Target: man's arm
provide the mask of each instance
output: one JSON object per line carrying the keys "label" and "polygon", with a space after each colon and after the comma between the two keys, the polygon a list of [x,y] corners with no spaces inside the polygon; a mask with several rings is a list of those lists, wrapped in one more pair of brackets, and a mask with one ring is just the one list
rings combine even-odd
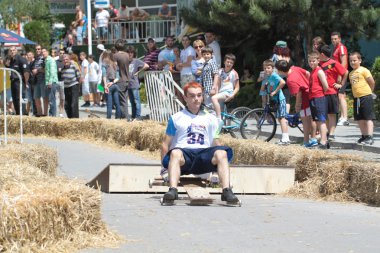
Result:
{"label": "man's arm", "polygon": [[161,162],[169,150],[169,148],[173,138],[173,136],[170,136],[166,134],[165,135],[162,142],[161,149]]}
{"label": "man's arm", "polygon": [[342,66],[347,69],[348,67],[347,55],[346,54],[342,54],[340,57],[340,61]]}
{"label": "man's arm", "polygon": [[213,140],[212,146],[221,146],[221,144],[219,138],[217,138]]}

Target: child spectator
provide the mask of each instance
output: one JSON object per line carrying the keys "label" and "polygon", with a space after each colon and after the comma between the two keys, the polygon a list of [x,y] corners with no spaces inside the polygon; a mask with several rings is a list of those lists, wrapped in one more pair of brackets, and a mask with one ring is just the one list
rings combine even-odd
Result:
{"label": "child spectator", "polygon": [[257,80],[258,83],[261,82],[261,85],[259,95],[261,98],[262,104],[262,108],[264,108],[267,102],[266,99],[267,92],[266,91],[265,86],[267,83],[268,79],[268,75],[266,75],[264,70],[265,68],[265,66],[263,66],[263,71],[261,71]]}
{"label": "child spectator", "polygon": [[236,59],[235,55],[231,54],[226,54],[224,60],[224,68],[219,70],[219,74],[221,82],[218,88],[218,93],[212,96],[211,99],[213,105],[219,122],[222,122],[221,117],[221,108],[223,108],[225,102],[227,102],[234,98],[238,91],[240,87],[239,82],[239,76],[237,72],[233,68]]}
{"label": "child spectator", "polygon": [[211,47],[205,46],[207,47],[202,48],[201,53],[202,51],[202,57],[204,58],[205,62],[202,71],[200,80],[203,87],[205,96],[204,99],[204,103],[207,105],[211,103],[211,96],[215,95],[217,93],[219,84],[220,77],[219,76],[219,69],[214,59],[213,58],[213,50]]}
{"label": "child spectator", "polygon": [[352,52],[349,57],[349,61],[350,65],[353,69],[349,74],[350,81],[354,98],[354,119],[358,121],[360,130],[362,135],[360,139],[356,142],[359,144],[371,145],[374,143],[373,136],[373,130],[374,126],[372,121],[374,118],[372,93],[375,86],[375,82],[372,76],[370,71],[366,68],[361,66],[361,55],[357,52]]}
{"label": "child spectator", "polygon": [[318,144],[317,139],[310,139],[309,136],[311,128],[311,113],[309,103],[309,83],[310,73],[304,69],[295,66],[291,66],[291,64],[285,60],[279,60],[275,65],[277,70],[279,74],[287,77],[287,84],[291,95],[296,97],[295,108],[296,113],[299,113],[302,121],[303,126],[304,138],[304,147],[310,147],[317,146]]}
{"label": "child spectator", "polygon": [[[309,100],[312,119],[317,122],[317,126],[320,132],[321,137],[320,144],[317,146],[321,149],[328,149],[329,147],[327,141],[327,129],[326,125],[327,115],[327,100],[325,96],[325,92],[329,89],[325,73],[319,65],[319,53],[313,52],[308,55],[308,61],[309,65],[312,70],[310,74],[309,87]],[[315,138],[316,134],[316,130],[314,127],[312,130],[311,137]]]}
{"label": "child spectator", "polygon": [[100,68],[97,62],[94,61],[94,59],[93,55],[89,55],[88,58],[89,63],[88,68],[89,89],[90,94],[92,94],[93,98],[93,106],[100,106],[100,95],[98,91],[98,82],[99,76],[98,78],[99,68]]}
{"label": "child spectator", "polygon": [[89,64],[87,59],[87,55],[85,52],[81,52],[80,55],[80,60],[82,61],[81,66],[81,75],[82,93],[83,99],[85,103],[80,107],[89,107],[90,105],[90,93],[89,89],[88,70],[88,66]]}
{"label": "child spectator", "polygon": [[276,117],[280,124],[282,132],[282,136],[280,141],[276,144],[282,145],[286,145],[290,144],[287,121],[285,117],[287,116],[286,107],[286,100],[281,88],[285,86],[285,82],[274,70],[274,62],[271,60],[265,60],[263,63],[265,73],[268,77],[266,84],[262,87],[262,91],[266,90],[267,94],[269,94],[271,99],[277,107]]}
{"label": "child spectator", "polygon": [[129,74],[130,78],[128,88],[128,94],[132,109],[132,120],[136,119],[137,120],[141,120],[141,104],[139,91],[140,87],[140,84],[138,76],[141,71],[149,69],[149,65],[138,59],[136,59],[136,51],[134,47],[130,45],[127,49],[127,53],[129,54],[129,58],[133,60],[131,62],[129,65]]}
{"label": "child spectator", "polygon": [[[334,134],[336,126],[336,116],[339,112],[338,90],[345,85],[348,75],[348,71],[338,62],[330,58],[332,51],[328,45],[324,45],[319,48],[320,58],[320,66],[325,73],[329,88],[325,93],[327,102],[328,110],[328,128],[329,140],[334,140]],[[337,81],[341,78],[342,77],[341,81]]]}

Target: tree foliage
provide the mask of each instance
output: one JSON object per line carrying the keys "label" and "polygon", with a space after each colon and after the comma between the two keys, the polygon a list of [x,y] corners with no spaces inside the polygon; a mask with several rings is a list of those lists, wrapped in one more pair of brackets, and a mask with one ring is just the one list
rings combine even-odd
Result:
{"label": "tree foliage", "polygon": [[44,47],[50,48],[51,42],[51,29],[49,23],[48,23],[44,21],[35,21],[33,20],[25,25],[24,28],[24,32],[26,37],[31,40],[36,42],[36,43],[40,44]]}
{"label": "tree foliage", "polygon": [[287,1],[277,0],[216,0],[212,1],[202,0],[195,0],[193,8],[181,9],[181,15],[188,24],[202,31],[212,30],[220,36],[223,49],[236,53],[238,57],[244,58],[244,64],[259,68],[263,60],[269,57],[275,41],[280,40],[286,40],[293,51],[295,59],[299,65],[303,64],[306,53],[311,48],[311,41],[314,36],[322,36],[328,43],[331,31],[339,31],[345,41],[351,42],[357,48],[357,39],[362,37],[371,38],[380,38],[379,21],[380,9],[372,0],[291,0]]}
{"label": "tree foliage", "polygon": [[40,20],[51,20],[51,15],[49,9],[49,4],[48,0],[0,0],[0,13],[5,24],[11,24],[16,23],[24,17],[29,17],[33,19]]}

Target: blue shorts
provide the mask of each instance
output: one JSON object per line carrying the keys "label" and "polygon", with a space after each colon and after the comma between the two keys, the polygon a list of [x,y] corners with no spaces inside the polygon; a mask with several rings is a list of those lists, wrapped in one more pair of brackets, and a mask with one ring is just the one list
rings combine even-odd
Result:
{"label": "blue shorts", "polygon": [[226,146],[215,146],[207,148],[192,149],[184,148],[175,148],[171,150],[167,153],[163,159],[162,164],[164,168],[168,168],[170,157],[171,151],[175,149],[180,149],[183,153],[184,158],[186,163],[181,167],[181,175],[196,174],[202,174],[217,171],[217,166],[213,165],[211,161],[213,157],[216,150],[225,150],[227,153],[228,163],[232,160],[233,156],[233,152],[231,148]]}
{"label": "blue shorts", "polygon": [[44,98],[49,96],[49,91],[45,83],[45,80],[38,80],[33,88],[34,88],[34,93],[33,95],[34,99]]}
{"label": "blue shorts", "polygon": [[276,118],[280,119],[281,118],[285,118],[287,116],[286,107],[286,100],[280,100],[278,105],[277,103],[277,105]]}
{"label": "blue shorts", "polygon": [[309,101],[310,105],[311,115],[313,120],[316,121],[322,122],[326,122],[327,118],[327,101],[325,96],[317,98],[314,98]]}

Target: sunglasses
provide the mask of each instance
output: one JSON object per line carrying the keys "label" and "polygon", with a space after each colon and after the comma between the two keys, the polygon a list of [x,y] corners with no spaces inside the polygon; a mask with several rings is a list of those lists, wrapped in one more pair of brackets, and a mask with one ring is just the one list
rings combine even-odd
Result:
{"label": "sunglasses", "polygon": [[194,48],[196,49],[201,48],[203,48],[203,46],[195,46]]}

